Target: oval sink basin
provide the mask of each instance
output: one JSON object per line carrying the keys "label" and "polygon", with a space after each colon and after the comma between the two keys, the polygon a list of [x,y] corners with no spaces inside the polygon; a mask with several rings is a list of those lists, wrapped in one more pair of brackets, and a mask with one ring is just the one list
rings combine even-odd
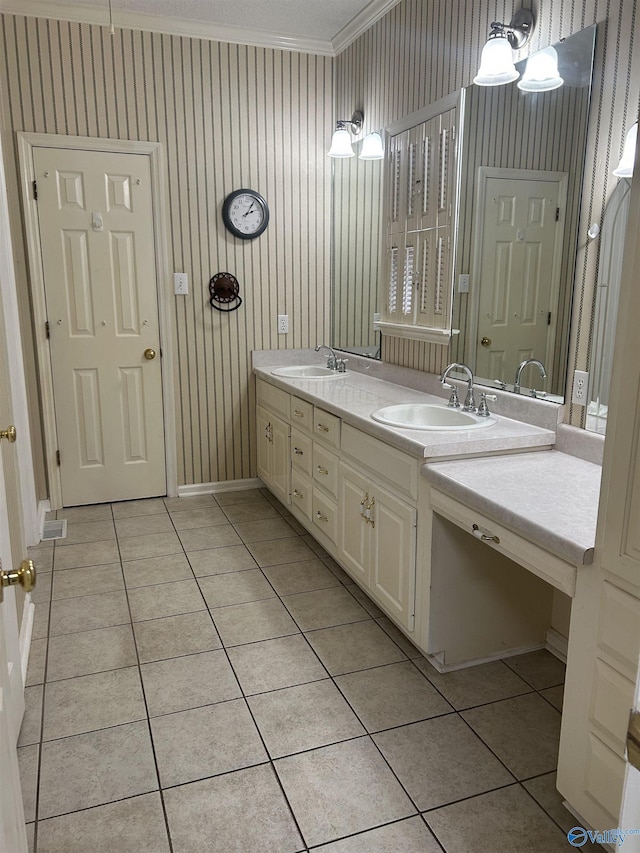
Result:
{"label": "oval sink basin", "polygon": [[384,407],[372,413],[371,417],[375,420],[388,425],[403,428],[426,430],[465,430],[486,427],[495,424],[495,419],[491,417],[484,417],[480,418],[470,413],[438,404],[416,403],[398,404]]}
{"label": "oval sink basin", "polygon": [[296,378],[316,379],[337,378],[345,376],[347,372],[339,372],[326,367],[315,365],[304,365],[300,366],[293,366],[283,367],[272,370],[272,374],[285,377]]}

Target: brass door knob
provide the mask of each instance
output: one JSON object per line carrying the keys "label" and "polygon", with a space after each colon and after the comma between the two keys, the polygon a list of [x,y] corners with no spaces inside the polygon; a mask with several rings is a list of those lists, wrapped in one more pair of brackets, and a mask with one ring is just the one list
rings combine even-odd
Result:
{"label": "brass door knob", "polygon": [[15,426],[11,425],[5,430],[0,430],[0,439],[7,439],[11,443],[15,443],[17,436],[17,432]]}
{"label": "brass door knob", "polygon": [[36,582],[36,570],[35,565],[32,560],[23,560],[18,570],[6,572],[0,569],[0,603],[3,599],[3,591],[4,587],[20,584],[26,593],[34,589]]}
{"label": "brass door knob", "polygon": [[487,347],[491,345],[493,340],[485,336],[481,339],[481,345],[485,347]]}
{"label": "brass door knob", "polygon": [[147,348],[144,352],[144,356],[146,360],[151,360],[155,359],[156,355],[156,351],[155,350],[151,348]]}

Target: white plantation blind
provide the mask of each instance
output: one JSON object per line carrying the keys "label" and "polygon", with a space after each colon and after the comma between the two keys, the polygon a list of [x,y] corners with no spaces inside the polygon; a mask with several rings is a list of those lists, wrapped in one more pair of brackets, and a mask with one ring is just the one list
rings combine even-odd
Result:
{"label": "white plantation blind", "polygon": [[398,267],[399,251],[398,247],[392,247],[389,256],[389,270],[388,293],[388,309],[390,314],[394,314],[398,306]]}
{"label": "white plantation blind", "polygon": [[412,314],[413,304],[414,271],[414,259],[415,251],[413,246],[406,246],[405,253],[403,275],[402,300],[402,313],[406,316]]}

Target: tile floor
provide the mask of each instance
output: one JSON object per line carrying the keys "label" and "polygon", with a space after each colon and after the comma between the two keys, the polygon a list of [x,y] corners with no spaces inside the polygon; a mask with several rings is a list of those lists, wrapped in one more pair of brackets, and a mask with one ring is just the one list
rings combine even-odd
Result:
{"label": "tile floor", "polygon": [[37,613],[28,675],[27,710],[18,746],[30,843],[34,853],[228,853],[318,851],[326,853],[485,853],[570,850],[565,832],[575,824],[554,788],[564,666],[547,652],[538,652],[440,676],[265,489],[179,499],[156,499],[69,509],[59,513],[68,520],[68,538],[32,549],[38,566]]}

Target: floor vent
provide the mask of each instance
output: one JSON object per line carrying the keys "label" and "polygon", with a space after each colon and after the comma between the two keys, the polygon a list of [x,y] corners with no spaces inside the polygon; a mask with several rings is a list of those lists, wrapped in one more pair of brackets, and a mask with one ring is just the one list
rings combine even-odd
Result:
{"label": "floor vent", "polygon": [[43,541],[66,538],[67,534],[67,519],[62,519],[60,520],[51,520],[45,522],[42,537]]}

